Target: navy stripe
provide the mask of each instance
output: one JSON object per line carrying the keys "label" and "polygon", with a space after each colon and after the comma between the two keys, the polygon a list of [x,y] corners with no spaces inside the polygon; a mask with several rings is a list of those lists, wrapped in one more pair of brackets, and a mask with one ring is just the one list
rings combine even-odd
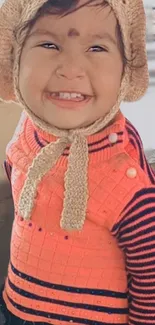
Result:
{"label": "navy stripe", "polygon": [[102,312],[110,314],[116,314],[120,315],[124,314],[128,314],[128,308],[115,308],[103,306],[92,305],[84,303],[76,303],[64,301],[59,300],[45,297],[39,296],[35,294],[31,293],[19,288],[16,286],[8,279],[9,287],[10,285],[11,289],[22,296],[39,301],[51,303],[74,308],[79,309],[84,309],[98,312]]}
{"label": "navy stripe", "polygon": [[[107,136],[99,140],[88,144],[88,148],[89,147],[100,144],[101,143],[109,139],[109,135],[107,135]],[[34,131],[34,135],[37,142],[37,143],[39,142],[41,146],[44,146],[44,144],[40,141],[37,131]],[[119,136],[123,136],[123,131],[119,132],[116,134]],[[48,140],[47,142],[46,140],[47,144],[49,144]],[[69,147],[65,148],[69,150]]]}
{"label": "navy stripe", "polygon": [[149,280],[153,279],[154,281],[155,277],[155,269],[153,274],[150,273],[146,275],[143,275],[139,274],[141,275],[136,275],[136,278],[142,280]]}
{"label": "navy stripe", "polygon": [[142,306],[148,309],[148,307],[155,307],[155,303],[151,302],[153,303],[146,301],[147,302],[143,302],[139,301],[141,302],[138,301],[139,306]]}
{"label": "navy stripe", "polygon": [[[136,286],[145,287],[153,287],[154,286],[155,288],[155,281],[147,282],[144,282],[138,281],[134,279],[133,278],[133,282]],[[154,279],[155,280],[155,276]],[[150,277],[149,278],[150,280]]]}
{"label": "navy stripe", "polygon": [[[139,307],[139,308],[134,305],[132,305],[132,311],[135,311],[136,313],[140,313],[145,315],[148,314],[146,315],[150,314],[148,315],[153,314],[155,315],[155,310],[151,310],[150,308],[149,311],[147,306],[147,309],[143,309]],[[146,318],[144,319],[149,319],[147,318]]]}
{"label": "navy stripe", "polygon": [[132,145],[134,148],[135,150],[136,148],[135,141],[131,138],[129,140]]}
{"label": "navy stripe", "polygon": [[[150,195],[149,197],[147,197],[136,203],[132,208],[128,210],[124,216],[125,218],[130,215],[137,210],[143,206],[151,203],[155,203],[155,196],[151,197]],[[129,220],[134,221],[135,221],[137,217],[134,216]],[[128,222],[126,219],[123,224],[124,226],[128,224]]]}
{"label": "navy stripe", "polygon": [[140,136],[137,130],[130,121],[126,118],[125,120],[127,125],[133,130],[138,138],[140,138]]}
{"label": "navy stripe", "polygon": [[146,159],[146,158],[145,156],[145,160],[147,171],[147,173],[152,184],[155,184],[155,175],[153,170],[148,163]]}
{"label": "navy stripe", "polygon": [[129,134],[129,139],[131,143],[134,147],[136,150],[135,140],[138,148],[140,163],[141,168],[146,172],[152,184],[155,184],[155,174],[152,169],[148,163],[148,162],[143,151],[143,145],[140,137],[137,131],[130,122],[126,119],[127,130]]}
{"label": "navy stripe", "polygon": [[[115,143],[111,143],[103,146],[99,148],[91,149],[90,148],[89,153],[92,153],[100,151],[114,146],[117,144],[123,143],[123,139],[119,140]],[[37,143],[42,149],[45,145],[39,138],[39,137],[36,131],[34,131],[34,136]],[[109,136],[107,136],[102,139],[93,143],[88,144],[88,146],[89,148],[95,145],[97,145],[107,140],[108,140]],[[118,132],[117,135],[122,136],[123,134],[123,132]],[[62,155],[64,156],[68,156],[70,154],[68,153],[63,153]],[[69,150],[69,146],[68,148],[67,146],[65,150]],[[47,144],[49,143],[48,141]]]}
{"label": "navy stripe", "polygon": [[[126,220],[125,220],[127,216],[136,211],[137,208],[143,205],[143,202],[150,203],[150,202],[153,203],[153,197],[155,203],[155,196],[150,197],[152,198],[145,197],[148,195],[155,195],[155,188],[151,188],[151,187],[149,188],[144,188],[139,191],[135,193],[133,197],[123,209],[121,213],[122,217],[119,221],[119,222],[114,225],[112,229],[112,232],[115,236],[118,231],[119,231],[120,227],[127,225],[129,223],[128,219]],[[131,219],[136,220],[134,215]],[[132,208],[133,203],[135,203],[135,204]],[[140,201],[136,202],[138,200]],[[141,202],[140,200],[141,199]]]}
{"label": "navy stripe", "polygon": [[137,268],[140,268],[140,272],[147,273],[148,273],[148,269],[143,270],[142,268],[145,267],[154,266],[155,262],[154,260],[152,261],[152,260],[147,262],[143,262],[141,263],[137,261],[137,263],[134,263],[127,261],[126,264],[128,268],[132,269],[136,268],[135,271],[136,272],[138,272]]}
{"label": "navy stripe", "polygon": [[[145,321],[143,321],[141,322],[140,320],[136,321],[132,319],[130,319],[130,325],[147,325]],[[135,318],[135,317],[134,316],[134,318]],[[137,318],[137,317],[136,316],[136,318]],[[148,323],[148,325],[149,325],[149,324]],[[151,323],[151,325],[152,325],[152,324]]]}
{"label": "navy stripe", "polygon": [[[128,221],[128,227],[125,227],[123,223],[122,226],[123,230],[119,232],[118,238],[122,237],[124,235],[131,233],[137,229],[137,230],[144,226],[146,226],[153,222],[155,222],[155,206],[153,206],[138,213],[134,216],[135,218],[129,218]],[[147,218],[145,220],[139,221],[139,219],[144,218],[142,217],[147,216]],[[137,223],[132,225],[132,222],[136,221],[136,217],[137,217]],[[154,215],[150,217],[148,216],[153,213],[154,213]],[[137,233],[136,236],[137,238]],[[131,225],[133,226],[130,226]]]}
{"label": "navy stripe", "polygon": [[[142,152],[141,145],[140,147],[140,142],[136,139],[135,139],[138,150],[139,158],[139,162],[142,169],[144,170],[144,158]],[[134,139],[134,135],[133,131],[132,131],[128,128],[127,127],[127,131],[129,135],[129,140],[131,135],[132,136],[133,136]]]}
{"label": "navy stripe", "polygon": [[[88,146],[89,147],[100,144],[101,143],[109,139],[109,135],[105,137],[104,138],[92,143],[89,143]],[[121,131],[122,132],[118,132],[117,135],[119,136],[123,136],[123,132]]]}
{"label": "navy stripe", "polygon": [[144,239],[139,239],[136,241],[132,242],[128,242],[128,248],[131,249],[132,247],[136,248],[134,247],[139,246],[143,244],[150,243],[151,242],[152,244],[152,237],[148,236],[150,237],[142,238]]}
{"label": "navy stripe", "polygon": [[[133,300],[134,298],[135,300],[135,301],[141,303],[141,301],[146,301],[144,302],[148,301],[149,304],[150,301],[154,301],[155,300],[155,296],[153,295],[154,296],[148,295],[147,296],[147,292],[144,293],[146,294],[140,297],[139,295],[139,291],[137,295],[136,292],[132,289],[130,292],[130,294]],[[139,301],[140,299],[140,302]]]}
{"label": "navy stripe", "polygon": [[132,251],[128,251],[128,255],[129,257],[131,253],[131,255],[134,254],[135,254],[149,250],[155,249],[155,243],[150,245],[146,245],[136,248],[137,249],[132,249]]}
{"label": "navy stripe", "polygon": [[[48,319],[54,319],[56,320],[69,322],[82,324],[95,325],[112,325],[113,323],[96,321],[83,318],[73,317],[74,316],[69,316],[58,314],[48,313],[44,311],[40,311],[29,308],[24,307],[20,305],[15,302],[8,296],[8,298],[11,304],[17,309],[23,312],[31,315],[35,315],[47,318]],[[117,325],[129,325],[126,323],[117,323]]]}
{"label": "navy stripe", "polygon": [[88,147],[92,147],[92,146],[100,144],[105,141],[108,140],[109,136],[107,136],[99,140],[92,143],[90,143],[89,142]]}
{"label": "navy stripe", "polygon": [[[139,320],[143,320],[144,322],[144,315],[135,314],[134,311],[133,313],[131,309],[130,313],[130,317],[131,316],[138,319]],[[151,321],[155,321],[155,316],[147,316],[146,314],[148,311],[146,309],[145,314],[145,321]],[[136,323],[139,325],[141,325],[141,323]],[[147,323],[146,322],[143,324],[147,325]],[[130,324],[132,324],[131,322]]]}
{"label": "navy stripe", "polygon": [[131,128],[127,126],[126,129],[129,135],[129,140],[132,139],[134,141],[136,141],[137,149],[138,147],[139,160],[141,168],[144,170],[144,156],[141,143],[139,139],[135,134],[133,130],[131,130]]}
{"label": "navy stripe", "polygon": [[[118,140],[117,142],[112,144],[108,144],[102,147],[93,149],[89,149],[89,154],[90,154],[104,150],[108,148],[114,147],[114,146],[118,144],[123,143],[123,140]],[[68,153],[63,153],[62,156],[67,156],[70,154]]]}
{"label": "navy stripe", "polygon": [[36,131],[34,131],[34,136],[37,143],[41,148],[45,147],[45,146],[40,140]]}
{"label": "navy stripe", "polygon": [[[149,224],[150,223],[155,221],[155,205],[153,206],[148,208],[138,213],[132,217],[128,218],[126,221],[122,222],[121,227],[123,230],[119,232],[119,236],[121,237],[123,235],[133,231],[141,227]],[[147,219],[140,221],[144,216],[147,216]],[[132,226],[130,226],[131,224],[136,221],[138,222]],[[149,218],[148,218],[150,214],[151,214],[154,213],[154,215]],[[151,202],[154,203],[155,203],[155,201]],[[143,205],[143,202],[142,203]]]}
{"label": "navy stripe", "polygon": [[150,194],[154,194],[155,196],[155,187],[150,187],[146,188],[143,188],[135,193],[133,197],[125,207],[122,212],[123,214],[130,206],[130,204],[131,206],[133,202],[144,196]]}
{"label": "navy stripe", "polygon": [[136,141],[137,139],[139,143],[141,148],[143,148],[143,144],[140,136],[137,130],[133,125],[134,124],[130,124],[132,123],[127,119],[126,120],[126,127],[128,127],[132,132],[134,136],[134,138]]}
{"label": "navy stripe", "polygon": [[108,144],[102,147],[94,149],[90,149],[89,152],[90,153],[92,153],[107,149],[108,148],[110,148],[116,146],[118,144],[123,143],[123,140],[118,140],[116,143]]}
{"label": "navy stripe", "polygon": [[70,286],[60,285],[51,283],[44,281],[42,281],[17,270],[11,263],[11,266],[13,273],[22,278],[28,281],[39,285],[45,287],[57,290],[74,293],[95,295],[102,296],[111,297],[121,299],[126,299],[127,297],[127,293],[118,292],[107,290],[96,289],[80,288],[78,286],[78,288]]}
{"label": "navy stripe", "polygon": [[[149,234],[149,239],[151,239],[152,242],[153,238],[150,238],[150,237],[151,233],[155,233],[155,224],[154,226],[146,228],[146,229],[141,230],[138,232],[134,234],[131,234],[130,236],[122,238],[121,236],[120,241],[120,243],[131,241],[132,241],[137,238],[141,238],[140,237],[145,235],[148,234]],[[136,246],[135,242],[134,241],[134,246]],[[155,238],[155,235],[152,236]]]}
{"label": "navy stripe", "polygon": [[150,258],[155,257],[155,252],[148,252],[144,254],[139,255],[141,254],[134,256],[130,255],[130,261],[131,261],[138,260],[136,261],[140,260],[143,261],[141,260]]}

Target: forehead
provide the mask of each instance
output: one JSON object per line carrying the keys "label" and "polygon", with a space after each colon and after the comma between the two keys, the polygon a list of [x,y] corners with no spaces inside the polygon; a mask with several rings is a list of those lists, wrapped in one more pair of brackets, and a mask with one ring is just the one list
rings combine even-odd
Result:
{"label": "forehead", "polygon": [[34,25],[31,32],[37,31],[39,29],[49,30],[58,35],[65,36],[74,37],[88,35],[96,33],[101,32],[101,31],[110,33],[114,35],[116,34],[116,29],[117,21],[114,13],[109,6],[103,7],[105,6],[98,6],[91,5],[85,6],[74,11],[64,16],[58,16],[50,14],[39,18]]}

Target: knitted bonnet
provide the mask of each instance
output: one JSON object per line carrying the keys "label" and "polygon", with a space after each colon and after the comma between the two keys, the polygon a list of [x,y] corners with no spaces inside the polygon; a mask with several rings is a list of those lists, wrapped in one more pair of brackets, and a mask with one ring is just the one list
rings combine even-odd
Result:
{"label": "knitted bonnet", "polygon": [[33,18],[47,0],[4,0],[0,10],[0,100],[7,102],[14,101],[21,105],[27,113],[35,125],[44,131],[57,137],[55,142],[50,143],[40,150],[28,170],[26,179],[20,196],[18,205],[19,213],[25,219],[30,219],[34,205],[38,185],[44,176],[56,163],[69,143],[70,145],[70,151],[68,159],[68,165],[64,181],[64,199],[60,225],[65,230],[81,230],[85,221],[88,196],[87,174],[88,170],[88,151],[87,136],[94,134],[103,129],[114,117],[119,110],[121,101],[135,101],[142,97],[146,91],[148,86],[148,71],[145,41],[145,32],[146,26],[144,9],[142,0],[109,0],[105,1],[112,7],[120,26],[124,45],[125,55],[131,64],[126,64],[119,94],[116,104],[111,109],[107,116],[101,118],[88,127],[72,130],[61,130],[46,123],[36,116],[25,103],[19,91],[19,64],[22,47],[28,31],[25,29],[21,34],[17,42],[15,36],[15,30],[22,24]]}

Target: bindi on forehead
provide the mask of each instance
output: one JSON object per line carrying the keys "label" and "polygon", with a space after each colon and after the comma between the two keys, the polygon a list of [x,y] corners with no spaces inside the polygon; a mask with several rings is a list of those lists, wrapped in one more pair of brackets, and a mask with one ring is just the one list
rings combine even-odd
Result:
{"label": "bindi on forehead", "polygon": [[79,31],[78,30],[74,28],[70,28],[68,31],[67,36],[70,37],[79,37],[80,35]]}

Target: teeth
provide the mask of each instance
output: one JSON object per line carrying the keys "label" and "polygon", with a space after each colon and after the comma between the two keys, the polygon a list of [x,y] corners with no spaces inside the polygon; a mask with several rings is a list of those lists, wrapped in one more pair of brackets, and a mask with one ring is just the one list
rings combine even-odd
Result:
{"label": "teeth", "polygon": [[80,94],[76,93],[71,93],[71,98],[83,98],[84,96]]}
{"label": "teeth", "polygon": [[52,96],[57,97],[59,97],[61,99],[65,99],[69,100],[71,99],[75,99],[77,98],[82,100],[84,99],[84,95],[83,95],[79,93],[66,93],[60,92],[58,93],[52,93]]}

